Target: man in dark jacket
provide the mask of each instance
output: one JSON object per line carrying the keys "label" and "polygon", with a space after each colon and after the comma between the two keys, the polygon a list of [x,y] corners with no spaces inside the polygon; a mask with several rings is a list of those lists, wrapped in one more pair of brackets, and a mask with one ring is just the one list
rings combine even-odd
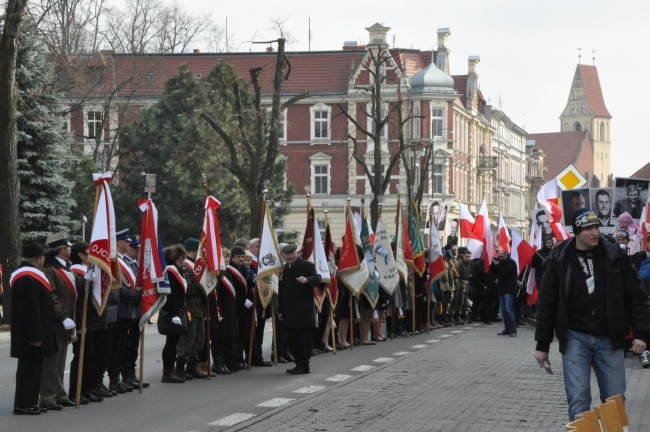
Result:
{"label": "man in dark jacket", "polygon": [[517,266],[513,259],[507,256],[503,250],[499,250],[497,258],[494,258],[490,266],[490,271],[496,279],[496,283],[498,292],[501,311],[505,328],[499,335],[508,335],[514,338],[517,334],[517,327],[513,305],[519,286],[517,278]]}
{"label": "man in dark jacket", "polygon": [[11,341],[10,356],[18,359],[16,377],[16,385],[14,403],[14,414],[31,415],[39,415],[42,410],[38,407],[43,359],[53,355],[57,350],[56,338],[54,329],[55,317],[50,284],[44,273],[40,270],[43,266],[45,254],[45,247],[35,242],[24,246],[22,250],[23,261],[19,269],[12,274],[10,279],[11,291],[11,300],[13,312],[11,319]]}
{"label": "man in dark jacket", "polygon": [[311,356],[313,341],[313,332],[315,325],[314,294],[313,288],[321,283],[321,277],[317,272],[314,264],[308,261],[299,258],[297,252],[297,244],[293,243],[282,247],[282,257],[285,262],[283,273],[279,285],[279,308],[278,315],[283,320],[283,324],[286,329],[288,343],[295,360],[296,366],[286,372],[292,374],[310,374],[309,361]]}
{"label": "man in dark jacket", "polygon": [[625,393],[624,343],[631,326],[635,336],[632,345],[633,352],[640,354],[645,350],[650,330],[650,304],[647,293],[627,255],[612,238],[600,235],[601,223],[596,214],[586,209],[580,209],[573,214],[573,230],[575,237],[561,243],[552,253],[539,293],[537,324],[535,336],[537,343],[534,355],[540,366],[550,366],[548,352],[555,332],[562,355],[565,385],[569,409],[569,417],[572,422],[577,414],[589,410],[591,401],[590,378],[592,365],[596,374],[602,402],[612,396]]}

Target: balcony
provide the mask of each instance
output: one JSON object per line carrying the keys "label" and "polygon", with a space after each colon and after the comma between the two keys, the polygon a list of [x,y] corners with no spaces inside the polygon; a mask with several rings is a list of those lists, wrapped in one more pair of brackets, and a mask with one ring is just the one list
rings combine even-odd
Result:
{"label": "balcony", "polygon": [[496,172],[498,165],[498,156],[479,156],[477,159],[477,168],[479,172],[492,171]]}

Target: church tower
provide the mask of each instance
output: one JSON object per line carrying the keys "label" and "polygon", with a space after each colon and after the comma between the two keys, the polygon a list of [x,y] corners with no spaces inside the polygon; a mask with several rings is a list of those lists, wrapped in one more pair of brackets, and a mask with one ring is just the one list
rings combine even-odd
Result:
{"label": "church tower", "polygon": [[567,104],[560,117],[562,132],[577,131],[587,131],[593,144],[594,158],[594,174],[600,182],[600,186],[607,186],[610,173],[610,148],[611,116],[606,107],[599,80],[597,68],[593,66],[579,64],[576,69]]}

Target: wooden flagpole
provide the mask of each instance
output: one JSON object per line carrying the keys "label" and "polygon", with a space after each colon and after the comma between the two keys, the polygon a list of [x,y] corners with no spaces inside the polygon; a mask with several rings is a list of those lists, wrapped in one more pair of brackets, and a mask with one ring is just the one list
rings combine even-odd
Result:
{"label": "wooden flagpole", "polygon": [[[329,319],[330,321],[330,330],[332,341],[332,347],[333,353],[335,356],[337,351],[337,347],[335,332],[334,307],[331,296],[329,288],[327,294],[330,300],[330,315]],[[327,207],[324,210],[325,219],[325,223],[326,227],[329,227],[328,212]],[[329,262],[329,251],[325,251]],[[332,277],[331,273],[329,277]]]}
{"label": "wooden flagpole", "polygon": [[[211,346],[211,319],[210,300],[206,297],[206,309],[207,313],[206,316],[205,331],[205,335],[206,357],[207,357],[206,366],[207,380],[210,381],[212,372],[211,365],[211,359],[212,355]],[[209,195],[209,191],[207,183],[207,178],[205,173],[202,173],[204,193],[204,202],[206,202]],[[216,297],[215,295],[215,310],[216,308]],[[216,291],[216,285],[214,289]]]}

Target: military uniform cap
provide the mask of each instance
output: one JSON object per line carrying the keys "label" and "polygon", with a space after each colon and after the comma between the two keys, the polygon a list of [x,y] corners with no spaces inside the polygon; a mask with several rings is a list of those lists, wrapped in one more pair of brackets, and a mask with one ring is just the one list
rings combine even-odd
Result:
{"label": "military uniform cap", "polygon": [[48,247],[53,249],[58,247],[65,246],[72,246],[72,244],[67,237],[65,233],[60,232],[58,233],[49,235],[46,240]]}
{"label": "military uniform cap", "polygon": [[127,228],[120,231],[116,232],[116,239],[117,241],[124,240],[129,240],[129,229]]}
{"label": "military uniform cap", "polygon": [[183,246],[186,250],[187,251],[198,251],[199,245],[200,245],[200,241],[198,239],[194,238],[189,238],[184,241],[183,242]]}
{"label": "military uniform cap", "polygon": [[140,236],[138,235],[134,235],[130,237],[129,236],[128,242],[130,247],[136,248],[140,247]]}

